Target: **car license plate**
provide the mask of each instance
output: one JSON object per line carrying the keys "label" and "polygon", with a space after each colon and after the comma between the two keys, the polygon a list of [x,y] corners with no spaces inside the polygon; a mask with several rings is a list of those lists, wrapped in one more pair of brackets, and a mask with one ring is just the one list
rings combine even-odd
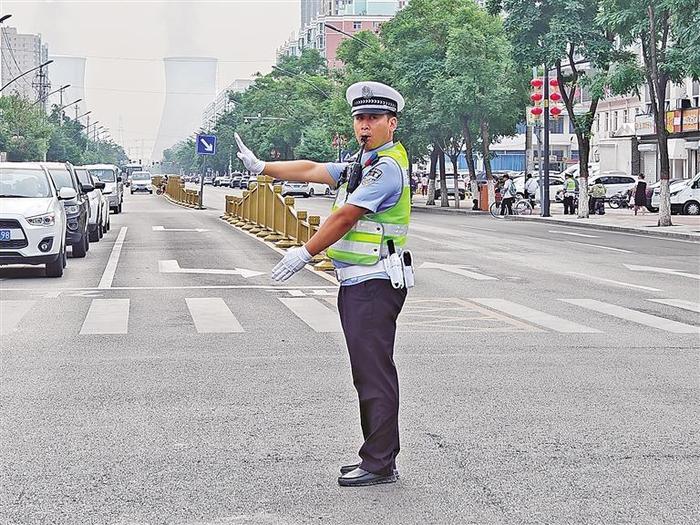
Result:
{"label": "car license plate", "polygon": [[0,241],[10,241],[11,239],[11,230],[0,230]]}

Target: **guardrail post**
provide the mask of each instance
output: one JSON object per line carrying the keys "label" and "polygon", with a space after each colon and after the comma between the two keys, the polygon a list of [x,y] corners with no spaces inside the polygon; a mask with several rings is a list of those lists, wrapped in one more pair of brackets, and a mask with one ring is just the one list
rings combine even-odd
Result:
{"label": "guardrail post", "polygon": [[270,226],[272,231],[263,239],[270,242],[277,242],[285,238],[281,232],[282,228],[278,228],[278,224],[284,219],[284,201],[281,196],[281,187],[279,186],[272,185],[271,208],[271,224]]}

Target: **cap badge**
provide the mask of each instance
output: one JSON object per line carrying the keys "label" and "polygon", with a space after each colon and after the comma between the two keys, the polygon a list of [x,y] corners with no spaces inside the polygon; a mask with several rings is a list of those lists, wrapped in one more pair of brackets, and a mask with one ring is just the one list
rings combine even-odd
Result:
{"label": "cap badge", "polygon": [[362,93],[363,97],[368,98],[372,97],[374,94],[371,88],[370,87],[365,85],[365,86],[362,87]]}

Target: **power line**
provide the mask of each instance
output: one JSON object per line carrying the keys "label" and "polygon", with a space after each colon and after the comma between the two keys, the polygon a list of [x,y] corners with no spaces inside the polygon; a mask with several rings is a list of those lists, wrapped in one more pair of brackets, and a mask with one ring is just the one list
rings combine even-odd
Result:
{"label": "power line", "polygon": [[[5,41],[11,57],[17,69],[18,74],[22,72],[20,67],[18,63],[6,32],[2,31],[2,34]],[[28,79],[22,76],[22,80],[26,85],[26,86],[33,89],[32,85]]]}

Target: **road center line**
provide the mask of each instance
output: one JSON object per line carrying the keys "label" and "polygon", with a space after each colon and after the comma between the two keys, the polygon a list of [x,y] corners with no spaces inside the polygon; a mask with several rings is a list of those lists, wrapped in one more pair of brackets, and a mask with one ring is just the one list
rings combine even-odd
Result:
{"label": "road center line", "polygon": [[634,253],[630,251],[622,249],[605,246],[587,243],[574,241],[566,241],[567,243],[572,244],[580,245],[597,248],[604,249],[617,252],[626,253]]}
{"label": "road center line", "polygon": [[121,228],[114,245],[101,279],[98,285],[98,289],[102,289],[111,288],[120,255],[120,254],[128,228],[126,226]]}
{"label": "road center line", "polygon": [[660,292],[663,290],[655,288],[639,285],[602,278],[581,273],[573,272],[566,272],[570,275],[598,281],[617,286],[626,287],[643,290],[651,292]]}

